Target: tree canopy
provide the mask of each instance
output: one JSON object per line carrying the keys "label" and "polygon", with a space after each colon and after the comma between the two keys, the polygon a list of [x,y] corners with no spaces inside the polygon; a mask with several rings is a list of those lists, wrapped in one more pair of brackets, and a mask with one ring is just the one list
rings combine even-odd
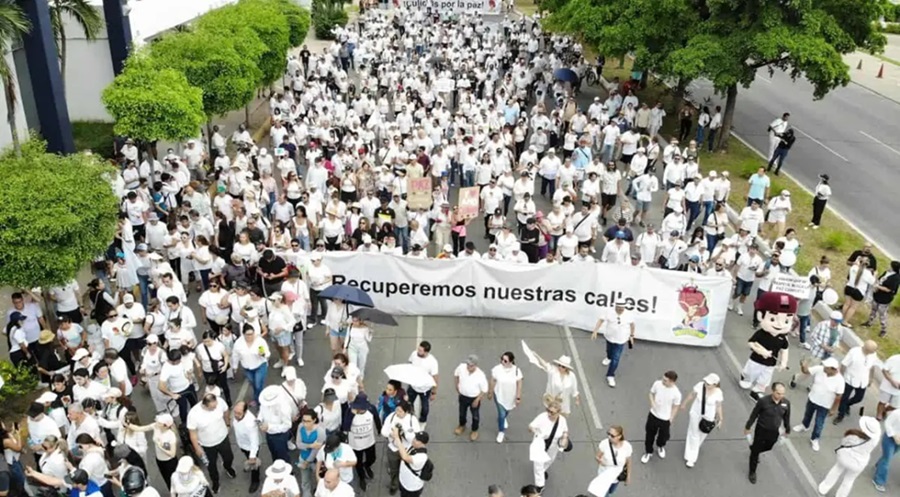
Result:
{"label": "tree canopy", "polygon": [[143,141],[165,140],[177,141],[195,136],[206,119],[204,111],[203,92],[189,83],[184,74],[174,69],[156,67],[145,53],[141,51],[129,57],[124,70],[102,93],[102,102],[115,120],[115,133]]}
{"label": "tree canopy", "polygon": [[290,46],[297,47],[302,45],[308,33],[311,22],[311,17],[309,11],[301,7],[292,0],[275,0],[276,4],[288,22]]}
{"label": "tree canopy", "polygon": [[821,98],[831,90],[850,83],[849,68],[842,60],[842,55],[857,50],[880,51],[886,42],[884,36],[876,31],[874,22],[885,10],[886,0],[863,2],[856,0],[550,0],[545,5],[552,13],[547,23],[548,27],[580,35],[603,53],[616,56],[633,53],[640,68],[654,71],[661,77],[684,81],[706,78],[728,98],[722,133],[723,144],[727,138],[739,85],[749,88],[760,68],[784,69],[794,78],[804,77],[814,86],[814,98]]}
{"label": "tree canopy", "polygon": [[117,172],[95,156],[82,154],[64,156],[48,153],[44,142],[34,139],[22,145],[21,157],[7,150],[0,157],[0,218],[0,285],[24,288],[62,284],[74,278],[80,269],[107,248],[115,233],[119,207],[110,182]]}

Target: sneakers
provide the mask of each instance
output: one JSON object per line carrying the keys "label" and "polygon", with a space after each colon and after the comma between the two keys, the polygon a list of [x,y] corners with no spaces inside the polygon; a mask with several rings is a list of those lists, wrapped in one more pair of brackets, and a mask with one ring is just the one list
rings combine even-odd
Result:
{"label": "sneakers", "polygon": [[750,398],[755,402],[759,401],[759,400],[762,396],[762,394],[758,392],[752,390],[749,394]]}
{"label": "sneakers", "polygon": [[458,426],[458,427],[454,429],[454,434],[458,436],[465,432],[465,427],[461,426]]}
{"label": "sneakers", "polygon": [[297,449],[297,447],[295,443],[291,441],[289,441],[288,444],[288,449],[292,451]]}
{"label": "sneakers", "polygon": [[752,485],[757,483],[757,477],[755,472],[751,472],[750,474],[749,472],[748,478]]}
{"label": "sneakers", "polygon": [[232,468],[225,468],[225,470],[224,471],[229,478],[233,479],[237,477],[235,470]]}
{"label": "sneakers", "polygon": [[740,316],[744,316],[743,309],[739,304],[737,307],[737,314]]}
{"label": "sneakers", "polygon": [[792,430],[795,432],[804,432],[809,431],[810,428],[807,427],[802,424],[799,424],[794,426]]}
{"label": "sneakers", "polygon": [[878,483],[873,480],[872,482],[875,488],[878,492],[886,492],[886,487],[883,485],[879,485]]}
{"label": "sneakers", "polygon": [[649,462],[653,454],[647,453],[641,457],[641,462],[645,464]]}
{"label": "sneakers", "polygon": [[838,425],[839,424],[844,420],[844,416],[840,414],[834,418],[833,423],[834,425]]}
{"label": "sneakers", "polygon": [[278,369],[283,368],[284,366],[284,362],[280,360],[273,365],[273,368]]}
{"label": "sneakers", "polygon": [[496,443],[500,444],[501,442],[502,444],[505,438],[505,433],[503,432],[499,432],[497,435],[496,439]]}
{"label": "sneakers", "polygon": [[608,358],[604,358],[601,363],[604,366],[608,366],[611,362],[612,361]]}
{"label": "sneakers", "polygon": [[506,428],[507,430],[509,426],[508,423],[508,419],[504,419],[504,431]]}
{"label": "sneakers", "polygon": [[734,303],[733,301],[729,301],[727,308],[728,311],[730,311],[734,310]]}
{"label": "sneakers", "polygon": [[476,431],[472,431],[470,435],[470,441],[475,442],[479,437],[479,433]]}
{"label": "sneakers", "polygon": [[800,346],[807,350],[810,350],[811,348],[811,347],[808,343],[804,342],[805,343],[801,343]]}
{"label": "sneakers", "polygon": [[817,440],[811,440],[811,446],[813,451],[817,452],[821,449],[820,448],[819,440],[815,439]]}
{"label": "sneakers", "polygon": [[297,361],[297,363],[299,367],[303,367],[305,364],[302,358],[298,358]]}
{"label": "sneakers", "polygon": [[666,455],[666,451],[664,447],[659,447],[657,448],[657,452],[658,456],[662,459],[665,459]]}
{"label": "sneakers", "polygon": [[695,466],[695,462],[693,461],[686,461],[686,463],[685,463],[688,468],[692,468]]}
{"label": "sneakers", "polygon": [[610,376],[611,377],[607,377],[607,382],[609,387],[615,388],[616,387],[616,383],[615,378]]}
{"label": "sneakers", "polygon": [[797,384],[796,379],[796,375],[792,375],[791,379],[789,383],[790,388],[792,389],[796,388]]}

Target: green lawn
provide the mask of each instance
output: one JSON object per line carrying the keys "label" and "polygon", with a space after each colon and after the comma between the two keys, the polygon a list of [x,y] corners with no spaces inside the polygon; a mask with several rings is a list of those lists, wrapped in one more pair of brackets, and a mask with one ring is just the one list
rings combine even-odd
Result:
{"label": "green lawn", "polygon": [[86,121],[73,121],[72,126],[76,151],[91,151],[96,154],[106,158],[113,158],[114,136],[113,127],[113,123]]}

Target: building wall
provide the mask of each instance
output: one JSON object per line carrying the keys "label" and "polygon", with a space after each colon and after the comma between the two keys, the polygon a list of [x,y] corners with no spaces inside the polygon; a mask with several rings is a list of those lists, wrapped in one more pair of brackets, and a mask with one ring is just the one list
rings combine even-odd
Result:
{"label": "building wall", "polygon": [[[0,130],[0,149],[6,149],[12,145],[12,136],[11,129],[7,124],[7,116],[8,112],[5,98],[0,98]],[[20,91],[17,83],[17,102],[15,115],[16,123],[16,128],[21,141],[28,138],[28,125],[23,105]],[[10,66],[18,82],[18,73],[12,53],[3,53],[2,55]]]}

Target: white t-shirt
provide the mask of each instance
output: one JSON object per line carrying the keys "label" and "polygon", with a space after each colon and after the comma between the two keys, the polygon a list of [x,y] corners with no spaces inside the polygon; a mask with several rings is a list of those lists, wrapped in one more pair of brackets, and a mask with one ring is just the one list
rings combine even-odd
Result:
{"label": "white t-shirt", "polygon": [[812,377],[811,389],[808,398],[811,402],[819,406],[831,409],[836,397],[843,394],[845,387],[845,382],[843,377],[839,373],[829,377],[824,371],[824,367],[820,365],[809,368],[809,373]]}
{"label": "white t-shirt", "polygon": [[216,361],[219,368],[221,367],[226,353],[225,346],[220,342],[214,340],[211,346],[202,343],[197,346],[195,350],[195,355],[201,364],[201,369],[206,373],[217,373],[220,371],[213,371],[212,361]]}
{"label": "white t-shirt", "polygon": [[421,471],[428,459],[428,454],[424,452],[417,452],[411,456],[412,460],[410,463],[400,461],[399,479],[400,485],[407,491],[413,492],[421,490],[424,486],[424,482],[417,476]]}
{"label": "white t-shirt", "polygon": [[524,378],[520,368],[513,364],[509,367],[499,364],[492,368],[491,372],[491,376],[495,383],[493,392],[496,397],[498,403],[506,409],[511,410],[516,407],[517,389],[517,383]]}
{"label": "white t-shirt", "polygon": [[861,388],[867,385],[869,381],[871,368],[877,361],[877,354],[873,353],[868,355],[864,354],[862,347],[857,346],[851,349],[840,363],[846,368],[843,374],[846,383],[853,388]]}
{"label": "white t-shirt", "polygon": [[[326,455],[325,450],[319,450],[316,456],[317,461],[323,463],[324,467],[329,470],[335,468],[335,462],[356,462],[357,458],[352,448],[348,444],[342,443],[332,452]],[[349,484],[353,480],[354,474],[354,467],[340,467],[339,470],[341,481]]]}
{"label": "white t-shirt", "polygon": [[681,393],[676,385],[666,386],[662,380],[658,380],[653,383],[650,391],[653,396],[653,402],[650,411],[652,415],[661,420],[670,421],[674,408],[680,406],[682,399]]}
{"label": "white t-shirt", "polygon": [[337,485],[334,490],[328,490],[325,486],[325,481],[322,477],[318,482],[315,492],[314,497],[355,497],[355,492],[351,486],[341,481]]}
{"label": "white t-shirt", "polygon": [[[711,421],[715,420],[717,406],[723,401],[724,397],[721,388],[718,388],[712,393],[707,392],[705,411],[702,417]],[[701,416],[703,390],[705,386],[705,382],[701,381],[692,388],[695,395],[695,399],[692,404],[690,410],[690,415]]]}
{"label": "white t-shirt", "polygon": [[[424,358],[418,356],[417,351],[413,351],[409,357],[408,362],[425,370],[429,375],[434,376],[438,375],[439,369],[438,362],[432,354],[428,353]],[[424,393],[430,390],[430,388],[424,388],[421,386],[415,386],[411,385],[412,388],[418,392]]]}
{"label": "white t-shirt", "polygon": [[615,308],[609,308],[604,319],[604,336],[608,342],[616,344],[625,344],[630,338],[631,330],[631,326],[634,322],[634,318],[632,314],[626,310],[620,314],[616,313]]}
{"label": "white t-shirt", "polygon": [[192,384],[187,377],[184,367],[181,363],[177,364],[173,364],[167,361],[162,367],[160,373],[160,382],[165,382],[170,393],[178,393],[187,389]]}
{"label": "white t-shirt", "polygon": [[470,373],[465,362],[458,366],[454,372],[454,377],[458,379],[458,387],[460,395],[471,398],[475,398],[482,394],[487,393],[488,389],[488,383],[485,374],[481,369],[476,367],[475,371]]}
{"label": "white t-shirt", "polygon": [[288,496],[300,496],[300,491],[298,482],[295,476],[290,475],[280,480],[276,480],[267,476],[262,486],[260,495],[265,495],[268,493],[278,490],[282,490]]}
{"label": "white t-shirt", "polygon": [[[626,463],[628,458],[632,456],[633,451],[632,446],[629,441],[623,441],[622,446],[617,448],[611,447],[611,445],[608,438],[599,443],[599,450],[604,454],[599,464],[604,467],[614,467],[612,466],[623,468]],[[612,450],[615,450],[615,464],[613,463]]]}
{"label": "white t-shirt", "polygon": [[210,410],[205,408],[202,403],[198,403],[189,411],[187,419],[187,429],[197,431],[199,444],[204,447],[213,447],[217,445],[227,438],[229,432],[228,427],[225,422],[224,415],[228,408],[224,402],[216,402],[216,409]]}
{"label": "white t-shirt", "polygon": [[[895,354],[882,363],[882,370],[888,372],[896,382],[900,377],[900,354]],[[894,387],[891,383],[885,379],[883,379],[879,388],[881,392],[896,395],[900,394],[900,389]]]}
{"label": "white t-shirt", "polygon": [[746,282],[753,282],[757,272],[764,264],[762,259],[758,254],[752,256],[748,253],[745,253],[738,258],[737,263],[738,268],[737,273],[737,278]]}

